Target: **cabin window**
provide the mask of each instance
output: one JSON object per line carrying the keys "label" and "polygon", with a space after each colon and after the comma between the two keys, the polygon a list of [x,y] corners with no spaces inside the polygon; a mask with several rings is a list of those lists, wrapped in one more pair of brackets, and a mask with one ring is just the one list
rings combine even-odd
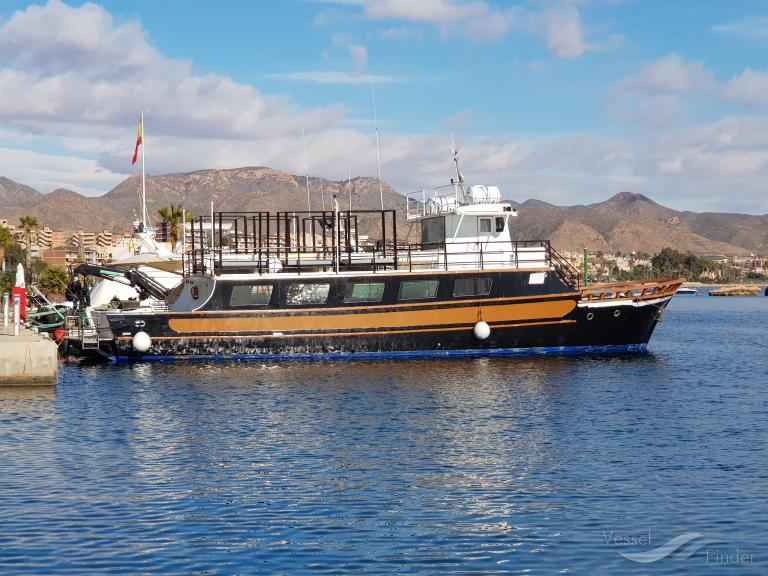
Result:
{"label": "cabin window", "polygon": [[310,305],[323,304],[327,302],[330,288],[330,284],[308,283],[289,284],[286,288],[286,305]]}
{"label": "cabin window", "polygon": [[480,218],[479,221],[479,229],[480,233],[490,233],[491,231],[491,219],[489,218]]}
{"label": "cabin window", "polygon": [[251,306],[265,306],[269,304],[273,288],[273,285],[237,285],[232,287],[230,299],[230,306],[234,307]]}
{"label": "cabin window", "polygon": [[346,287],[344,301],[345,303],[368,302],[380,302],[383,297],[385,286],[383,282],[377,283],[349,283]]}
{"label": "cabin window", "polygon": [[422,280],[420,281],[404,281],[400,283],[399,298],[401,300],[430,299],[436,296],[439,284],[439,280]]}
{"label": "cabin window", "polygon": [[486,296],[490,294],[492,283],[492,279],[483,277],[481,278],[474,277],[470,278],[457,278],[454,283],[453,296],[456,297],[482,296]]}
{"label": "cabin window", "polygon": [[421,241],[422,245],[437,244],[443,243],[445,240],[445,219],[442,217],[424,220],[421,225],[421,233],[422,231]]}
{"label": "cabin window", "polygon": [[502,217],[496,217],[495,220],[495,230],[498,234],[498,232],[503,232],[505,225],[504,218]]}

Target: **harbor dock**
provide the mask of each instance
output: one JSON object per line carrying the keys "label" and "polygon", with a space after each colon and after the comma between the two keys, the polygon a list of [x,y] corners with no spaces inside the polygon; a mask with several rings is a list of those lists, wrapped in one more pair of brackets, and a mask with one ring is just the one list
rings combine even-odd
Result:
{"label": "harbor dock", "polygon": [[6,326],[0,325],[0,387],[15,386],[55,386],[58,378],[58,364],[57,345],[50,339],[23,326],[19,326],[19,334],[15,336],[13,323]]}

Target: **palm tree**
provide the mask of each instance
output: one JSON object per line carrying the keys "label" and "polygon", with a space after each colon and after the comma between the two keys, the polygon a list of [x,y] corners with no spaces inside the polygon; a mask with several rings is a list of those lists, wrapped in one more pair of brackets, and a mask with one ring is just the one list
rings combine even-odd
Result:
{"label": "palm tree", "polygon": [[[175,251],[178,240],[181,233],[180,226],[184,212],[181,205],[177,206],[171,204],[170,207],[161,207],[158,212],[163,221],[167,226],[167,236],[172,245],[172,249]],[[192,214],[188,212],[186,215],[186,221],[188,222],[192,220]]]}
{"label": "palm tree", "polygon": [[14,240],[13,236],[8,229],[4,227],[0,227],[0,269],[5,269],[4,263],[5,259],[5,249],[13,245],[14,244]]}
{"label": "palm tree", "polygon": [[69,282],[68,274],[64,268],[57,266],[49,266],[41,273],[40,285],[43,291],[48,294],[60,294],[64,293]]}
{"label": "palm tree", "polygon": [[25,268],[28,269],[31,250],[29,250],[34,240],[34,234],[40,226],[36,217],[32,216],[22,216],[20,219],[20,227],[23,232],[23,236],[25,244]]}

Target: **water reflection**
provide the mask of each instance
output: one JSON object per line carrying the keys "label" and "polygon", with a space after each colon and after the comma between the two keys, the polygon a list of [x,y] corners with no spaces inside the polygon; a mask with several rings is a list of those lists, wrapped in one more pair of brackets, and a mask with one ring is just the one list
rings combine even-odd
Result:
{"label": "water reflection", "polygon": [[[765,392],[760,355],[741,354],[738,367],[729,359],[740,355],[724,338],[703,342],[704,329],[688,320],[695,311],[685,309],[661,325],[653,354],[596,358],[501,358],[455,361],[134,364],[119,366],[64,366],[57,391],[0,391],[0,516],[0,570],[15,574],[98,573],[304,573],[308,572],[447,573],[539,572],[618,573],[637,569],[604,542],[601,530],[644,531],[674,535],[690,529],[746,546],[761,537],[768,517],[765,506]],[[675,563],[658,571],[698,574],[702,564]]]}
{"label": "water reflection", "polygon": [[[55,399],[56,390],[55,386],[0,386],[0,410],[19,409],[23,409],[25,403],[16,401],[51,401]],[[31,407],[35,410],[34,402]],[[27,406],[31,406],[28,402]]]}

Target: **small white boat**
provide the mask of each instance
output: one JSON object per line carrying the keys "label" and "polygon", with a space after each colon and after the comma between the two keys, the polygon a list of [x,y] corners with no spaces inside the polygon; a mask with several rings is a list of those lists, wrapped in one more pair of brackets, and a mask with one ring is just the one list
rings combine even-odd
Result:
{"label": "small white boat", "polygon": [[698,291],[694,288],[687,287],[683,286],[681,286],[676,292],[677,295],[698,295]]}

